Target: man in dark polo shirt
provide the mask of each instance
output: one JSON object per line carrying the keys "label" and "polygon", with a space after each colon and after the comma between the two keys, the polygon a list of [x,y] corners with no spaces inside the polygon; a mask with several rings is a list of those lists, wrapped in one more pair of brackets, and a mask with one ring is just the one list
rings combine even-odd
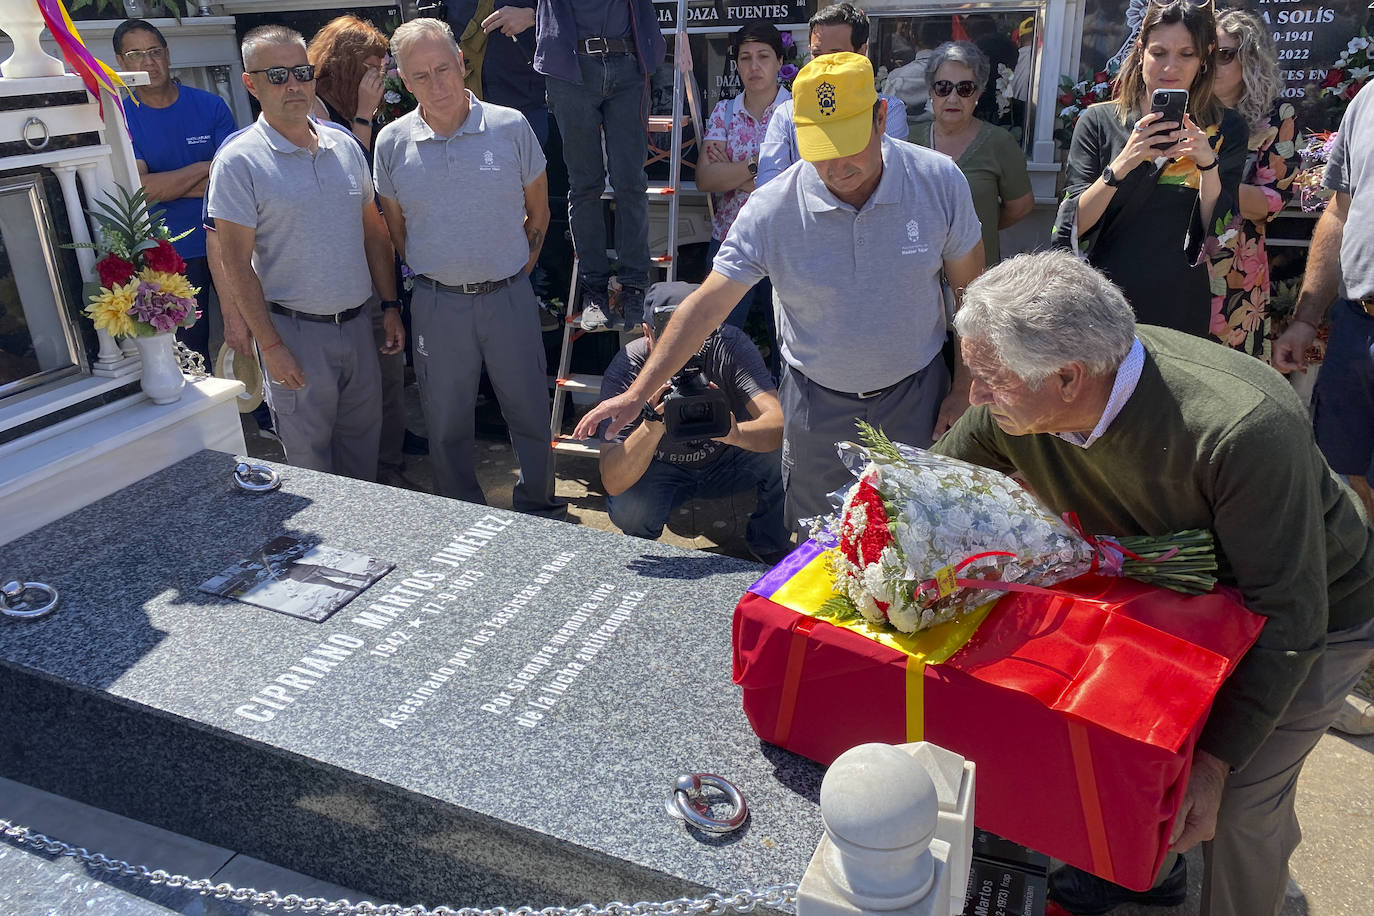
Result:
{"label": "man in dark polo shirt", "polygon": [[[707,337],[701,351],[702,373],[728,397],[732,412],[731,430],[719,439],[672,441],[665,433],[661,390],[643,408],[640,419],[600,448],[599,465],[610,518],[626,535],[657,539],[674,509],[693,498],[713,498],[754,490],[758,499],[746,530],[746,542],[753,556],[770,566],[779,561],[790,545],[790,534],[784,522],[784,497],[781,474],[782,409],[770,374],[753,342],[741,330],[726,324]],[[601,396],[604,400],[626,391],[635,380],[680,301],[695,286],[685,283],[661,283],[652,287],[645,304],[651,320],[643,323],[644,335],[621,349],[602,375]]]}
{"label": "man in dark polo shirt", "polygon": [[228,138],[213,162],[206,202],[207,226],[216,230],[210,265],[227,312],[241,316],[258,345],[275,425],[290,464],[375,481],[381,416],[381,377],[376,345],[365,312],[375,289],[381,294],[387,337],[383,352],[398,353],[405,339],[395,294],[394,253],[374,200],[367,161],[352,135],[335,126],[311,120],[314,72],[300,34],[281,26],[263,26],[250,31],[243,40],[244,84],[263,107],[258,122]]}

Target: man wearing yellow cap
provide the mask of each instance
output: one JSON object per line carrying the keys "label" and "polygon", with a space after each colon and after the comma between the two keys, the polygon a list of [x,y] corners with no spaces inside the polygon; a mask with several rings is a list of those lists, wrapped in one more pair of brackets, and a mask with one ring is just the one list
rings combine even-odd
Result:
{"label": "man wearing yellow cap", "polygon": [[949,157],[883,136],[886,103],[876,96],[872,66],[863,55],[840,52],[812,60],[798,75],[792,87],[797,140],[804,162],[751,194],[723,243],[707,280],[682,304],[629,391],[599,404],[577,425],[577,437],[591,437],[604,419],[611,419],[603,436],[612,437],[638,415],[645,402],[693,355],[752,285],[765,275],[773,279],[780,349],[785,365],[780,391],[784,415],[783,472],[789,522],[794,525],[831,509],[828,494],[853,482],[835,451],[835,441],[853,438],[856,418],[884,428],[894,440],[926,446],[967,408],[969,385],[962,364],[956,365],[954,390],[941,351],[947,335],[939,273],[943,270],[957,293],[985,267],[980,228],[966,180]]}

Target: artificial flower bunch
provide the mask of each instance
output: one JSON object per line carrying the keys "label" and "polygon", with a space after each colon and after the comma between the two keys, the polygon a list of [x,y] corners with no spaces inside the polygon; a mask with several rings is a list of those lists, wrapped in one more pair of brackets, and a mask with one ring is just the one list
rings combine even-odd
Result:
{"label": "artificial flower bunch", "polygon": [[1324,171],[1337,136],[1337,131],[1310,132],[1307,140],[1298,150],[1303,165],[1294,180],[1299,196],[1300,205],[1305,212],[1318,212],[1325,209],[1334,192],[1322,186]]}
{"label": "artificial flower bunch", "polygon": [[379,122],[389,123],[398,119],[416,108],[418,103],[413,94],[409,91],[394,64],[389,64],[384,79],[384,91],[377,117]]}
{"label": "artificial flower bunch", "polygon": [[199,316],[195,297],[199,291],[185,276],[186,265],[171,244],[182,236],[171,236],[159,211],[149,213],[146,192],[141,188],[131,194],[120,186],[115,193],[107,193],[108,200],[98,202],[90,212],[100,226],[100,241],[94,244],[76,243],[69,247],[92,247],[102,255],[96,264],[100,287],[84,309],[97,329],[103,329],[115,337],[145,337],[193,325]]}
{"label": "artificial flower bunch", "polygon": [[1096,72],[1089,78],[1075,82],[1068,76],[1061,76],[1057,103],[1060,107],[1056,120],[1054,139],[1060,148],[1066,150],[1070,147],[1077,122],[1083,111],[1089,106],[1096,103],[1111,100],[1115,95],[1119,64],[1114,62],[1108,64],[1107,68]]}
{"label": "artificial flower bunch", "polygon": [[837,594],[824,608],[827,615],[841,618],[857,616],[908,634],[952,620],[1011,591],[1046,587],[1091,571],[1128,577],[1188,593],[1205,593],[1215,585],[1216,560],[1210,531],[1189,531],[1163,537],[1095,537],[1083,533],[1040,504],[1032,494],[1006,474],[889,441],[880,431],[860,422],[862,446],[844,443],[841,455],[860,479],[850,490],[838,515],[818,524],[817,539],[834,544],[829,556]]}
{"label": "artificial flower bunch", "polygon": [[793,35],[790,31],[782,30],[781,37],[783,46],[782,65],[779,70],[778,79],[781,84],[790,91],[794,81],[799,71],[810,59],[809,51],[801,49],[797,44]]}
{"label": "artificial flower bunch", "polygon": [[1374,63],[1371,59],[1370,50],[1371,39],[1363,28],[1360,35],[1350,39],[1345,50],[1340,55],[1322,83],[1322,96],[1336,98],[1341,112],[1374,74]]}

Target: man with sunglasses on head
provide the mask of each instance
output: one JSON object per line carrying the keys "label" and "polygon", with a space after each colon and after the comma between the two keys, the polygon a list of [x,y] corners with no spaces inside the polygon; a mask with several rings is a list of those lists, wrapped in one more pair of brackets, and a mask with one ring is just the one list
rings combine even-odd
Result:
{"label": "man with sunglasses on head", "polygon": [[142,19],[126,19],[113,33],[113,45],[120,70],[146,72],[150,84],[130,91],[135,103],[124,108],[141,182],[151,204],[164,211],[163,216],[172,235],[190,233],[172,244],[185,263],[188,280],[198,289],[197,302],[201,317],[191,328],[178,328],[177,338],[204,357],[210,366],[211,286],[201,214],[211,160],[222,143],[235,131],[236,125],[226,102],[216,94],[181,85],[171,77],[171,61],[165,37],[156,26]]}
{"label": "man with sunglasses on head", "polygon": [[387,335],[383,353],[398,353],[405,341],[395,287],[392,245],[373,197],[371,178],[363,152],[352,135],[331,124],[312,121],[314,71],[299,33],[282,26],[261,26],[250,31],[243,40],[244,85],[262,106],[258,121],[228,138],[213,162],[206,199],[206,227],[214,231],[209,260],[227,314],[240,315],[258,346],[276,428],[290,464],[367,480],[376,478],[381,409],[381,374],[370,322],[364,316],[375,290],[381,296]]}
{"label": "man with sunglasses on head", "polygon": [[[813,59],[832,53],[849,52],[866,55],[870,28],[867,14],[846,1],[820,9],[809,21],[809,51]],[[793,114],[793,102],[789,100],[779,105],[772,115],[758,154],[755,188],[761,187],[804,157],[799,152]],[[906,103],[896,97],[879,95],[886,102],[885,131],[889,137],[901,140],[909,138]]]}
{"label": "man with sunglasses on head", "polygon": [[875,94],[872,64],[860,54],[841,52],[814,59],[799,72],[793,87],[798,146],[804,161],[749,197],[722,245],[705,283],[682,303],[629,390],[598,405],[578,424],[575,436],[589,439],[608,418],[602,437],[615,438],[763,275],[772,278],[780,348],[785,365],[779,393],[784,416],[782,470],[788,524],[796,528],[833,508],[827,495],[854,482],[836,454],[835,442],[854,438],[856,418],[883,428],[895,440],[926,447],[968,407],[969,381],[958,359],[953,389],[942,353],[947,331],[940,280],[943,271],[957,295],[985,267],[981,231],[967,181],[951,158],[883,135],[887,104]]}

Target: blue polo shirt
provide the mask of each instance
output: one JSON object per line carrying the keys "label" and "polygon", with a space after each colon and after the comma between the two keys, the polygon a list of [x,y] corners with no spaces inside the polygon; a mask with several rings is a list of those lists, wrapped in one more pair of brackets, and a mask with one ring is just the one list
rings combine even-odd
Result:
{"label": "blue polo shirt", "polygon": [[[211,161],[219,147],[237,128],[226,102],[217,95],[188,86],[179,86],[177,101],[165,108],[155,108],[145,104],[124,106],[135,156],[145,163],[150,173],[170,172],[194,163]],[[202,200],[194,196],[160,202],[153,209],[162,208],[165,222],[173,236],[192,229],[190,234],[173,244],[183,259],[204,257],[206,252],[204,231],[201,224]]]}

